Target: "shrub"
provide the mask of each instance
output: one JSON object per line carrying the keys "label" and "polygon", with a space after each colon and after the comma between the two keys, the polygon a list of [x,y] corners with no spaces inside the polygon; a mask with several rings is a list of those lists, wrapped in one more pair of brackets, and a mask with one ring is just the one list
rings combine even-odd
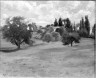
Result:
{"label": "shrub", "polygon": [[95,39],[95,36],[92,32],[89,37],[90,38]]}
{"label": "shrub", "polygon": [[57,32],[53,32],[51,33],[54,39],[54,41],[59,41],[60,39],[60,34]]}
{"label": "shrub", "polygon": [[69,33],[69,36],[71,36],[75,38],[76,40],[80,40],[80,38],[79,33],[75,32],[71,32],[73,33]]}
{"label": "shrub", "polygon": [[61,37],[63,33],[63,29],[61,28],[56,28],[55,32],[58,32],[60,35]]}
{"label": "shrub", "polygon": [[86,38],[88,34],[88,33],[86,29],[82,29],[79,31],[79,35],[82,37],[85,37]]}
{"label": "shrub", "polygon": [[51,25],[50,27],[48,27],[46,31],[50,33],[54,31],[54,29]]}
{"label": "shrub", "polygon": [[62,36],[62,40],[63,44],[69,41],[66,39],[68,38],[68,34],[66,33],[65,35],[65,32]]}
{"label": "shrub", "polygon": [[35,44],[35,41],[33,40],[29,40],[29,45],[32,46],[34,42]]}
{"label": "shrub", "polygon": [[46,33],[43,38],[43,41],[48,42],[48,43],[53,40],[53,38],[51,34],[50,33]]}

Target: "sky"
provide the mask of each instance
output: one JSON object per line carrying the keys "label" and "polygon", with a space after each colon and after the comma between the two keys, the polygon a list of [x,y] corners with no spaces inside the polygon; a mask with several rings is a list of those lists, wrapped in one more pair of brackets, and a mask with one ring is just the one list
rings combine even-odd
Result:
{"label": "sky", "polygon": [[95,2],[93,1],[61,1],[57,0],[59,1],[1,1],[1,17],[0,22],[1,20],[1,27],[4,23],[5,19],[9,17],[10,16],[22,16],[26,18],[28,18],[26,19],[32,22],[34,22],[38,25],[45,26],[48,24],[52,24],[54,21],[56,17],[58,19],[60,17],[64,19],[65,18],[70,18],[70,19],[72,23],[76,22],[74,23],[79,23],[81,18],[85,16],[86,15],[88,15],[90,23],[90,24],[92,27],[95,22]]}

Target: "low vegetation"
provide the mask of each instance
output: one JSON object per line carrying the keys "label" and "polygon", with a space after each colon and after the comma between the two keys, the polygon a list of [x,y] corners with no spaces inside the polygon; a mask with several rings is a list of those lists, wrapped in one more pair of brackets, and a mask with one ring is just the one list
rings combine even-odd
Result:
{"label": "low vegetation", "polygon": [[[29,24],[28,24],[24,22],[25,18],[20,16],[16,16],[12,18],[7,18],[6,20],[6,24],[4,25],[2,29],[3,37],[5,39],[18,47],[18,49],[20,49],[20,45],[23,43],[25,43],[29,45],[33,45],[33,42],[35,42],[31,39],[35,38],[33,39],[37,39],[50,43],[48,42],[55,41],[60,41],[64,44],[62,45],[66,45],[71,44],[71,47],[73,42],[78,43],[80,42],[80,38],[82,37],[86,38],[90,38],[95,39],[95,23],[92,30],[92,32],[90,35],[90,23],[88,17],[89,16],[85,16],[85,22],[82,16],[82,19],[80,20],[79,29],[77,29],[75,24],[73,25],[70,20],[69,18],[64,19],[60,18],[59,19],[57,23],[57,19],[55,19],[54,24],[48,25],[47,25],[44,27],[41,26],[38,30],[38,28],[35,23]],[[37,36],[34,36],[33,33],[36,32],[37,34]]]}

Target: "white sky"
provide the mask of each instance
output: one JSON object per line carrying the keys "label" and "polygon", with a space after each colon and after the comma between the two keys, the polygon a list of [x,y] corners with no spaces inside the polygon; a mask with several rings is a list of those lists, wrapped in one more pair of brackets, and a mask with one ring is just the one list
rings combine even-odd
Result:
{"label": "white sky", "polygon": [[88,15],[89,17],[90,23],[92,27],[95,21],[95,17],[94,13],[95,15],[94,9],[95,11],[95,2],[93,1],[1,1],[1,23],[3,23],[5,19],[6,18],[10,16],[18,16],[16,15],[24,16],[24,17],[29,19],[27,20],[31,20],[31,21],[36,23],[38,25],[45,26],[46,24],[50,24],[54,22],[55,18],[59,19],[58,18],[60,17],[65,18],[69,17],[74,24],[74,20],[76,24],[77,23],[80,21],[81,17],[85,17],[83,16]]}

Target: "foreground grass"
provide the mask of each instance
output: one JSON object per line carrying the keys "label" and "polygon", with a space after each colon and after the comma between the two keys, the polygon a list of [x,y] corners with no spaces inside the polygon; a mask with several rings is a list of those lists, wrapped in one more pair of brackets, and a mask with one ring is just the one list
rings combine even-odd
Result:
{"label": "foreground grass", "polygon": [[[76,45],[75,43],[73,47],[67,46],[63,46],[61,42],[57,42],[45,43],[41,41],[36,41],[36,42],[33,46],[29,47],[28,45],[22,46],[21,50],[18,51],[0,52],[0,74],[4,76],[19,76],[23,77],[27,76],[40,77],[57,77],[72,78],[70,77],[77,78],[94,78],[94,45],[94,41],[90,39],[82,39],[80,44]],[[14,46],[11,44],[2,40],[2,47],[0,48],[8,50],[12,50],[16,49],[16,46]]]}

